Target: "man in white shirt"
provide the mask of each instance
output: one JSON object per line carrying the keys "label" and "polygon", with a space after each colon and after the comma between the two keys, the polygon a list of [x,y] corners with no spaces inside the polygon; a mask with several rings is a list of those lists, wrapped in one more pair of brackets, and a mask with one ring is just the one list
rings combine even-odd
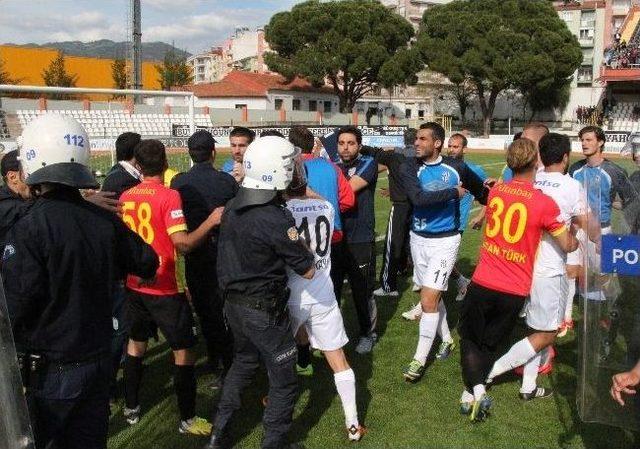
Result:
{"label": "man in white shirt", "polygon": [[312,279],[306,279],[289,270],[288,286],[291,292],[288,303],[293,332],[299,344],[305,343],[307,338],[312,347],[321,350],[334,373],[334,381],[343,407],[348,438],[353,442],[361,439],[365,431],[358,421],[355,375],[346,358],[343,347],[349,342],[344,326],[340,308],[337,302],[330,273],[331,269],[331,237],[333,233],[335,211],[331,203],[323,199],[306,197],[306,179],[303,166],[298,166],[295,171],[293,180],[287,191],[287,206],[296,221],[297,232],[306,242],[314,255],[316,272]]}
{"label": "man in white shirt", "polygon": [[[536,259],[530,297],[526,307],[526,322],[532,333],[527,337],[515,343],[506,354],[496,361],[488,379],[490,380],[503,373],[524,364],[522,385],[520,391],[520,397],[525,400],[552,396],[551,388],[536,387],[536,381],[541,360],[555,340],[559,328],[563,321],[567,299],[568,283],[565,266],[567,257],[550,235],[544,234],[540,244],[538,255]],[[541,138],[539,145],[539,152],[545,171],[539,171],[536,176],[535,186],[557,203],[561,213],[560,221],[564,221],[569,227],[574,223],[585,227],[587,210],[586,196],[580,183],[566,174],[569,165],[570,143],[568,136],[551,133]]]}

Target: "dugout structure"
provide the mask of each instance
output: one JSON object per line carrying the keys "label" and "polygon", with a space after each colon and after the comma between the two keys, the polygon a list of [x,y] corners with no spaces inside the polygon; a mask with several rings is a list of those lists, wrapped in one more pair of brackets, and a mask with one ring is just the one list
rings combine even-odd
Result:
{"label": "dugout structure", "polygon": [[595,230],[590,238],[583,239],[580,246],[584,256],[584,268],[579,286],[581,310],[581,320],[577,323],[578,361],[577,409],[582,420],[615,426],[634,431],[640,431],[640,395],[628,395],[625,399],[626,404],[623,408],[610,397],[613,374],[630,370],[640,359],[640,264],[633,259],[640,249],[637,225],[640,221],[640,201],[636,190],[636,199],[621,210],[613,206],[610,228],[601,226],[600,213],[602,201],[608,202],[608,198],[603,198],[601,184],[607,182],[604,171],[602,176],[586,180],[584,187],[589,199],[589,223]]}

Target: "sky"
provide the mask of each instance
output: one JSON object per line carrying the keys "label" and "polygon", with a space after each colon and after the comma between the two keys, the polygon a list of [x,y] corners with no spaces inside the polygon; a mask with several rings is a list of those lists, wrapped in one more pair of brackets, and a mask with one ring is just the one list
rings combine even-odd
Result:
{"label": "sky", "polygon": [[[266,24],[274,13],[288,9],[302,0],[142,0],[142,42],[160,41],[171,43],[192,53],[200,52],[221,43],[232,34],[236,26],[246,26],[252,29]],[[85,42],[101,39],[120,41],[127,40],[127,19],[130,0],[0,0],[0,43],[38,43],[77,40]]]}

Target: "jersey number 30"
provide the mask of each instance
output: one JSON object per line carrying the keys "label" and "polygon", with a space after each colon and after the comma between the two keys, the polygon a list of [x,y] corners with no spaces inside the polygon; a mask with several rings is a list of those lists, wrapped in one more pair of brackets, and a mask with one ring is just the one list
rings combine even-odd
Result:
{"label": "jersey number 30", "polygon": [[[155,234],[150,222],[151,218],[151,207],[149,203],[145,202],[138,204],[132,201],[125,201],[122,206],[124,223],[133,231],[137,233],[147,244],[151,244],[154,240]],[[136,226],[136,220],[133,215],[134,212],[138,223]]]}
{"label": "jersey number 30", "polygon": [[[488,206],[493,211],[490,216],[490,220],[487,224],[485,232],[487,237],[494,238],[501,232],[503,238],[507,243],[514,244],[521,240],[525,232],[528,212],[526,207],[523,203],[517,202],[512,204],[505,210],[505,204],[501,197],[493,197]],[[517,221],[515,224],[515,229],[513,229],[514,221],[514,217],[517,213]]]}

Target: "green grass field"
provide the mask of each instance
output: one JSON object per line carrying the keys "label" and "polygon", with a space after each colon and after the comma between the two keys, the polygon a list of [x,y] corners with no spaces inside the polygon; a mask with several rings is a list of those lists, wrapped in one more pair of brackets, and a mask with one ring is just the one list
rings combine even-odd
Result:
{"label": "green grass field", "polygon": [[[495,401],[492,417],[483,424],[472,424],[458,413],[458,401],[462,386],[458,348],[447,361],[432,361],[424,378],[416,384],[405,383],[401,374],[402,367],[412,358],[417,340],[417,322],[405,322],[399,315],[417,301],[417,294],[411,292],[409,278],[401,282],[402,294],[399,299],[378,299],[379,322],[378,327],[379,341],[371,355],[358,355],[353,350],[353,341],[345,348],[356,375],[360,418],[370,431],[357,446],[363,448],[415,448],[419,447],[450,448],[634,448],[633,435],[613,427],[581,423],[576,408],[576,343],[573,332],[557,344],[558,353],[553,374],[539,378],[540,385],[553,387],[556,393],[552,398],[524,403],[518,398],[519,378],[505,376],[489,391]],[[172,382],[171,355],[166,343],[153,345],[147,355],[141,393],[142,419],[136,426],[129,427],[122,417],[121,402],[114,408],[110,424],[109,449],[200,448],[205,442],[204,438],[179,435],[177,431],[178,415]],[[342,411],[330,371],[323,359],[313,359],[315,374],[312,378],[300,378],[299,398],[296,406],[291,436],[309,448],[353,447],[346,439]],[[232,432],[239,447],[259,447],[262,435],[261,418],[263,410],[261,399],[267,392],[266,374],[261,370],[245,395],[242,410],[236,415]],[[198,415],[209,418],[214,411],[219,392],[209,387],[215,376],[204,371],[204,348],[199,345]],[[473,271],[480,239],[479,231],[466,231],[459,253],[459,268],[467,276]],[[483,166],[490,176],[497,176],[503,165],[503,155],[497,154],[468,154],[468,159]],[[347,331],[352,338],[357,337],[357,324],[350,289],[344,290],[343,311]],[[389,200],[378,194],[376,201],[377,235],[384,235],[389,208]],[[451,328],[456,327],[460,304],[454,301],[454,286],[445,296]],[[180,168],[187,167],[184,156],[171,155],[171,165]],[[109,158],[96,158],[94,168],[107,171]],[[378,180],[378,188],[387,187],[386,173]],[[513,341],[525,330],[518,328]],[[622,161],[630,171],[631,161]],[[378,253],[382,253],[382,243],[378,242]]]}

